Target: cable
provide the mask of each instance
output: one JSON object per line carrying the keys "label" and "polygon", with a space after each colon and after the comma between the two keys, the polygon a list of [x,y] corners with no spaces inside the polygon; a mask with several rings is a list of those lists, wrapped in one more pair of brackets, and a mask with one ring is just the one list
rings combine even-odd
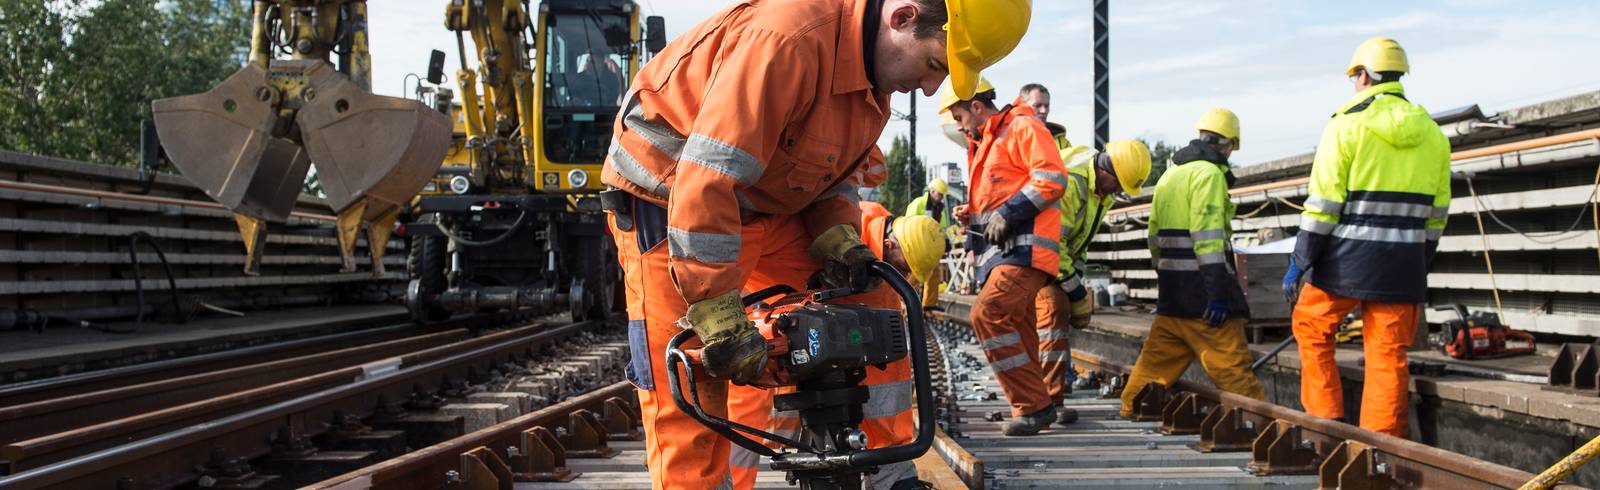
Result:
{"label": "cable", "polygon": [[[1589,212],[1589,206],[1580,206],[1580,212],[1573,222],[1563,231],[1539,232],[1524,232],[1503,221],[1495,212],[1486,205],[1474,193],[1473,197],[1475,208],[1483,207],[1483,212],[1489,215],[1492,221],[1504,229],[1536,243],[1547,244],[1553,244],[1572,239],[1572,236],[1550,240],[1541,239],[1547,237],[1558,237],[1575,231],[1580,224],[1585,214]],[[1587,201],[1593,203],[1596,199],[1597,192],[1600,192],[1600,180],[1598,182]],[[1471,177],[1466,178],[1471,189]],[[1600,168],[1597,168],[1597,177],[1600,177]],[[1600,231],[1597,231],[1597,236],[1600,236]]]}
{"label": "cable", "polygon": [[1495,303],[1497,315],[1504,319],[1501,299],[1493,267],[1486,231],[1483,223],[1480,202],[1472,180],[1469,176],[1466,180],[1474,205],[1474,214],[1478,228],[1487,270],[1491,284],[1491,289]]}
{"label": "cable", "polygon": [[499,235],[491,239],[480,241],[467,240],[452,233],[448,230],[440,223],[435,222],[435,227],[450,240],[458,245],[469,247],[486,247],[494,245],[504,241],[516,233],[521,226],[528,214],[526,210],[522,210],[516,219],[506,231]]}

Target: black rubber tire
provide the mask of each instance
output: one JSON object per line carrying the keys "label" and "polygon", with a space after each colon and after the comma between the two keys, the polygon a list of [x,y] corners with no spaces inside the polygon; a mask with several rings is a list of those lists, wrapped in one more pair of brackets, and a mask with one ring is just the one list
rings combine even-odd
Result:
{"label": "black rubber tire", "polygon": [[601,319],[617,309],[617,305],[625,303],[625,299],[617,295],[620,274],[613,242],[607,236],[577,238],[573,240],[575,255],[571,258],[574,262],[569,269],[574,271],[583,279],[585,299],[587,307],[580,317],[587,319]]}
{"label": "black rubber tire", "polygon": [[[407,272],[410,279],[418,281],[420,292],[425,295],[438,294],[448,289],[446,270],[448,255],[448,242],[444,237],[419,236],[411,238],[410,249],[407,262]],[[451,311],[429,305],[423,305],[411,313],[414,320],[424,323],[440,322],[451,317]]]}

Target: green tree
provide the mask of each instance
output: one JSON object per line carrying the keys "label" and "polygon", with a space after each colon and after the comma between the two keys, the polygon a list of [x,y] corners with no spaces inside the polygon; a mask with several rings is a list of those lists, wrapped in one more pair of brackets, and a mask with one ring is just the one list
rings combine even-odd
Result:
{"label": "green tree", "polygon": [[243,60],[242,50],[248,38],[247,3],[229,0],[103,0],[98,2],[22,0],[0,0],[0,43],[19,56],[2,61],[5,88],[0,90],[0,143],[10,149],[128,166],[137,161],[139,122],[150,117],[150,103],[153,99],[204,92],[237,69]]}
{"label": "green tree", "polygon": [[1158,141],[1152,143],[1142,138],[1137,139],[1146,145],[1150,149],[1152,165],[1151,171],[1145,182],[1147,187],[1154,186],[1169,165],[1172,157],[1180,148],[1162,141]]}
{"label": "green tree", "polygon": [[889,152],[885,155],[887,176],[880,188],[879,202],[895,214],[901,214],[910,201],[925,192],[926,176],[922,158],[911,155],[908,137],[899,134],[893,139]]}

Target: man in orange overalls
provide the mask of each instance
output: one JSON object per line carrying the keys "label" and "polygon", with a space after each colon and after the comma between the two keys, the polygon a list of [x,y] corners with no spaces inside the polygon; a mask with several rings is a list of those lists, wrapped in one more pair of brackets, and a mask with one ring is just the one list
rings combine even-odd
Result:
{"label": "man in orange overalls", "polygon": [[[856,188],[847,182],[875,153],[875,143],[889,117],[888,94],[919,89],[932,94],[948,71],[959,94],[971,93],[978,72],[1011,52],[1026,30],[1032,9],[1028,0],[821,0],[809,1],[739,2],[683,33],[639,72],[624,101],[601,179],[610,188],[602,195],[625,278],[632,355],[628,378],[639,388],[648,464],[654,488],[730,488],[729,443],[678,410],[665,390],[664,346],[673,334],[690,327],[704,343],[705,369],[715,377],[743,384],[756,377],[766,360],[766,343],[739,305],[739,291],[746,281],[759,278],[793,285],[820,268],[834,285],[844,284],[874,258],[860,238]],[[706,379],[696,387],[706,411],[719,417],[728,415],[727,381]]]}
{"label": "man in orange overalls", "polygon": [[1038,355],[1035,302],[1039,290],[1051,282],[1059,270],[1059,210],[1057,205],[1067,179],[1059,151],[1049,130],[1020,98],[1003,108],[995,106],[992,86],[968,98],[947,93],[941,101],[941,112],[950,112],[969,140],[970,204],[956,207],[956,218],[969,226],[967,249],[977,256],[977,276],[981,285],[971,321],[989,362],[1011,406],[1015,419],[1003,429],[1007,436],[1034,435],[1057,419],[1054,404],[1044,383]]}

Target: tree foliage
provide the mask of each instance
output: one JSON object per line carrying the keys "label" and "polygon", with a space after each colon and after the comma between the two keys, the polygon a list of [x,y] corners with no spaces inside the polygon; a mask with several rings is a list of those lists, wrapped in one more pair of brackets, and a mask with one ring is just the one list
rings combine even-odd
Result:
{"label": "tree foliage", "polygon": [[111,164],[130,165],[137,161],[140,122],[150,117],[150,103],[153,99],[204,92],[236,70],[243,61],[249,27],[247,3],[233,0],[0,0],[0,46],[8,55],[0,60],[0,148]]}
{"label": "tree foliage", "polygon": [[908,138],[904,135],[898,135],[893,139],[889,152],[885,155],[887,176],[880,188],[879,202],[892,212],[900,215],[911,200],[925,192],[926,176],[922,157],[913,157]]}

